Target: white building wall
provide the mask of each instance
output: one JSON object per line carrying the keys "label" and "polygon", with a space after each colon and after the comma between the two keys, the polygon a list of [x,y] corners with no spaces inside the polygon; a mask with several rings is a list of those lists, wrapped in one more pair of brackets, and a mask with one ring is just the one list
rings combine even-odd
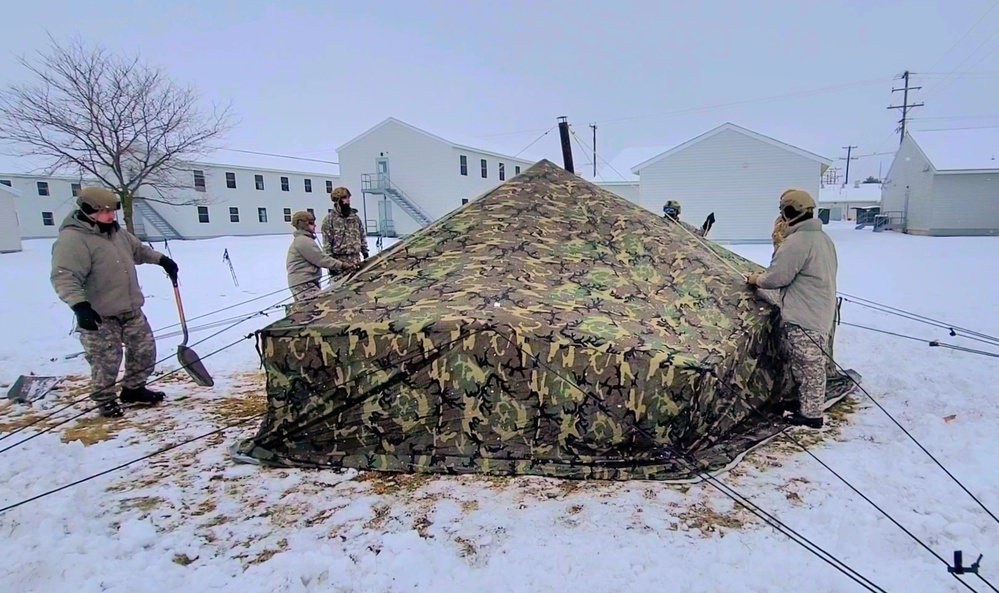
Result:
{"label": "white building wall", "polygon": [[[191,188],[171,191],[174,199],[181,201],[197,199],[207,202],[201,206],[207,208],[208,222],[201,222],[198,205],[181,206],[154,202],[150,204],[180,235],[190,239],[291,233],[290,223],[285,220],[285,207],[292,211],[312,209],[320,221],[331,206],[326,181],[335,187],[340,184],[340,176],[232,166],[203,164],[192,166],[190,177]],[[22,195],[14,199],[19,217],[21,239],[55,237],[63,219],[77,207],[72,185],[78,182],[67,178],[49,178],[20,175],[0,175],[0,179],[10,180]],[[203,171],[205,176],[205,192],[194,189],[194,169]],[[154,238],[159,236],[155,228],[136,213],[136,222],[142,222],[148,234]],[[226,172],[235,174],[236,189],[227,188]],[[49,196],[39,196],[38,181],[47,182]],[[157,193],[141,188],[137,196],[158,199]],[[264,190],[256,190],[255,175],[263,175]],[[239,222],[232,222],[229,208],[237,208]],[[258,208],[266,209],[267,222],[260,222]],[[288,191],[282,191],[281,177],[288,177]],[[312,193],[305,191],[305,179],[311,179]]]}
{"label": "white building wall", "polygon": [[[462,198],[473,199],[499,185],[499,162],[505,163],[505,180],[511,179],[517,166],[524,170],[532,164],[527,161],[503,158],[483,152],[461,149],[397,122],[388,121],[337,150],[342,184],[349,188],[353,196],[354,207],[361,211],[361,175],[376,173],[376,160],[381,157],[388,158],[390,178],[394,186],[429,215],[433,219],[437,219],[460,207]],[[390,201],[396,232],[401,235],[411,234],[423,227],[396,204]],[[368,227],[377,227],[379,196],[368,195],[366,199]],[[460,155],[467,156],[467,175],[460,175]],[[480,159],[487,159],[487,176],[482,178]]]}
{"label": "white building wall", "polygon": [[[200,207],[207,209],[208,222],[204,222],[198,205],[179,206],[152,202],[151,206],[158,212],[185,238],[207,238],[223,236],[239,236],[289,234],[293,231],[287,218],[296,211],[312,209],[320,221],[332,206],[327,189],[327,180],[335,188],[339,183],[339,176],[230,166],[201,165],[205,178],[205,192],[197,191],[194,187],[193,165],[189,189],[173,193],[178,200],[198,199],[207,202]],[[232,173],[235,177],[236,188],[228,188],[226,173]],[[157,236],[156,231],[148,221],[144,221],[145,229],[150,236]],[[255,175],[263,176],[263,191],[256,188]],[[261,222],[259,212],[262,207],[266,213],[266,222]],[[138,194],[155,198],[155,194],[144,190]],[[305,179],[311,180],[311,192],[306,191]],[[287,192],[282,187],[282,177],[287,177]],[[235,218],[229,210],[236,208]]]}
{"label": "white building wall", "polygon": [[882,184],[882,212],[906,212],[906,196],[908,192],[908,207],[907,222],[909,231],[926,232],[932,224],[932,201],[934,177],[934,171],[929,162],[910,137],[906,136],[897,151],[887,175]]}
{"label": "white building wall", "polygon": [[[451,166],[451,147],[428,136],[393,122],[389,122],[338,151],[341,181],[352,193],[352,205],[362,213],[361,175],[376,173],[376,159],[382,157],[389,158],[389,176],[395,187],[432,216],[438,217],[458,206],[448,197],[453,193],[452,176],[457,170],[457,161]],[[396,232],[403,235],[415,232],[422,226],[390,200],[390,208]],[[384,197],[368,194],[365,199],[369,229],[378,224],[378,203]]]}
{"label": "white building wall", "polygon": [[[21,195],[13,198],[19,221],[21,239],[46,238],[55,238],[58,234],[58,230],[64,218],[76,208],[73,185],[80,182],[71,178],[0,174],[0,180],[10,181],[12,187],[20,191]],[[40,195],[38,182],[47,183],[48,195]]]}
{"label": "white building wall", "polygon": [[[604,189],[637,205],[641,205],[641,199],[640,186],[639,182],[598,182],[594,184]],[[661,204],[659,213],[661,214]]]}
{"label": "white building wall", "polygon": [[933,180],[933,198],[931,208],[930,222],[925,230],[931,235],[999,235],[999,171],[985,173],[944,174],[938,172]]}
{"label": "white building wall", "polygon": [[18,216],[14,199],[16,195],[4,187],[0,185],[0,253],[9,253],[21,251],[21,241]]}
{"label": "white building wall", "polygon": [[818,199],[821,177],[821,166],[818,162],[732,130],[725,130],[645,168],[640,171],[640,205],[660,215],[664,203],[670,199],[680,200],[682,207],[681,219],[699,227],[710,212],[715,212],[716,222],[709,236],[712,240],[730,242],[770,242],[774,219],[779,212],[778,200],[783,191],[792,187],[803,189]]}

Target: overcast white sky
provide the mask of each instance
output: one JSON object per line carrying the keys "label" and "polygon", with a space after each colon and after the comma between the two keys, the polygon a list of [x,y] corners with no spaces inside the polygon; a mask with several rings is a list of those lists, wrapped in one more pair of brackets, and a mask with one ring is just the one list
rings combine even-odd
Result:
{"label": "overcast white sky", "polygon": [[[228,137],[229,147],[336,160],[335,148],[390,115],[415,125],[483,137],[517,153],[564,114],[589,139],[588,123],[597,121],[599,153],[608,160],[627,146],[676,145],[727,120],[831,158],[843,156],[842,146],[857,145],[860,155],[893,150],[898,139],[890,137],[899,113],[885,108],[902,94],[891,94],[892,78],[907,68],[920,74],[913,80],[924,88],[913,95],[927,104],[914,112],[915,120],[912,129],[998,125],[999,9],[992,10],[968,35],[964,34],[996,3],[991,0],[700,1],[696,2],[553,0],[459,1],[386,0],[382,2],[222,0],[172,0],[168,2],[35,0],[4,5],[0,71],[4,83],[25,76],[14,57],[46,47],[46,31],[59,38],[76,33],[165,66],[177,81],[195,84],[208,100],[233,100],[242,124]],[[837,90],[680,114],[673,112],[837,86]],[[551,133],[530,150],[561,163],[557,134]],[[886,172],[890,155],[856,161],[850,178],[877,172],[880,159]],[[0,171],[20,171],[25,167],[3,155]],[[577,171],[590,158],[576,152]],[[288,164],[290,168],[309,169],[305,162]]]}

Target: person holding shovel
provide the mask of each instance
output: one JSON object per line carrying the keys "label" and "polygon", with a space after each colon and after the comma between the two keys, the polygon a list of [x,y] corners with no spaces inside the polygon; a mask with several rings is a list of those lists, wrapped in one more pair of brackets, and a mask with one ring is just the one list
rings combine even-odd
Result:
{"label": "person holding shovel", "polygon": [[58,297],[72,309],[76,316],[77,331],[91,370],[91,397],[104,417],[123,417],[115,390],[124,347],[125,370],[120,397],[122,404],[155,405],[164,400],[164,393],[149,389],[145,384],[155,368],[156,345],[151,328],[142,310],[145,300],[136,275],[136,264],[155,264],[161,266],[175,283],[179,268],[172,259],[145,245],[116,222],[116,213],[122,206],[116,194],[102,187],[84,187],[78,192],[77,209],[64,218],[52,250],[50,281]]}

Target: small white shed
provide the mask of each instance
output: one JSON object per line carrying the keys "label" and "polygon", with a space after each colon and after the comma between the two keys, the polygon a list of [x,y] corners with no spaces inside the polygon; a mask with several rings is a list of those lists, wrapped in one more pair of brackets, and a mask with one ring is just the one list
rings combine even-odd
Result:
{"label": "small white shed", "polygon": [[19,191],[5,184],[0,184],[0,253],[20,252],[22,248],[19,221],[14,197],[21,195]]}

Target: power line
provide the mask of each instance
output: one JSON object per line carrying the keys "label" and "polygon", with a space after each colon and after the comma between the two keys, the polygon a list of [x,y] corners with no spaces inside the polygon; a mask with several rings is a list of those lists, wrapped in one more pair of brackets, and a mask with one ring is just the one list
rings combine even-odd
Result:
{"label": "power line", "polygon": [[339,162],[326,160],[303,157],[281,154],[264,152],[230,148],[222,148],[221,151],[225,151],[275,157],[295,160],[315,162],[327,164],[338,165],[339,167]]}
{"label": "power line", "polygon": [[999,0],[996,0],[974,23],[970,28],[966,30],[964,34],[942,55],[938,59],[933,65],[927,69],[931,71],[942,62],[945,57],[966,39],[971,32],[999,5]]}

